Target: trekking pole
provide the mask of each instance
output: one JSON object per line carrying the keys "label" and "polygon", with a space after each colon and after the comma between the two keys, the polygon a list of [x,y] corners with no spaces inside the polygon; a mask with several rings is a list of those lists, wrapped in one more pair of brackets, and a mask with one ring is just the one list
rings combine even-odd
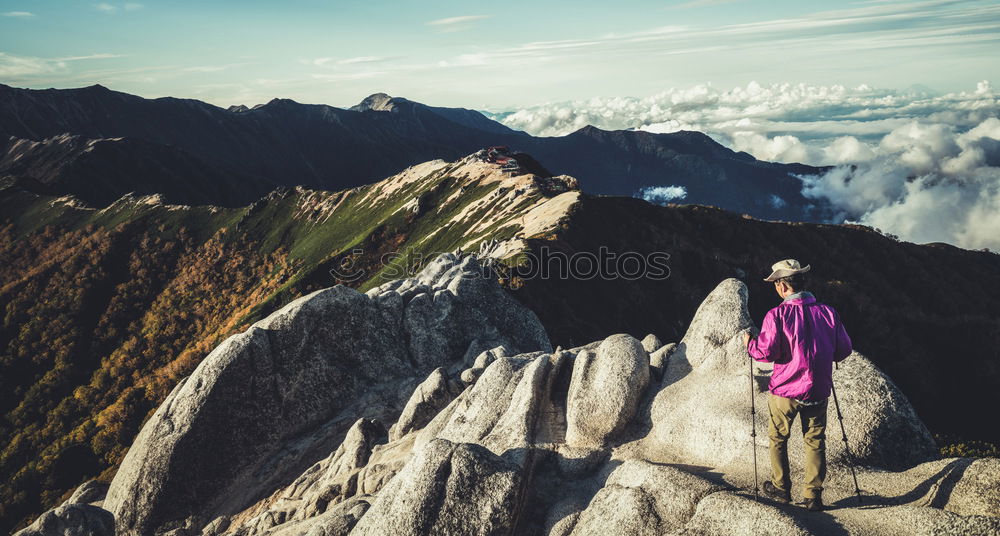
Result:
{"label": "trekking pole", "polygon": [[[842,433],[842,439],[844,444],[844,448],[847,455],[848,463],[852,477],[855,490],[854,489],[859,506],[863,504],[863,502],[856,474],[854,457],[849,448],[845,425],[844,424],[835,387],[831,381],[832,394],[834,399],[836,411]],[[834,367],[837,368],[836,362]]]}
{"label": "trekking pole", "polygon": [[756,450],[756,432],[755,417],[756,413],[755,408],[755,391],[753,371],[753,359],[748,359],[749,366],[751,412],[750,416],[752,428],[751,433],[751,443],[753,454],[754,478],[754,496],[755,500],[759,500],[758,472],[758,468]]}

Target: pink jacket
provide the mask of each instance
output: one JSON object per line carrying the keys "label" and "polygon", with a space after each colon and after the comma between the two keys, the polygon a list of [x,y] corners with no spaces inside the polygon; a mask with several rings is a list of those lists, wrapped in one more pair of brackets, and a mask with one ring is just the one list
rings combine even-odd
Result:
{"label": "pink jacket", "polygon": [[834,361],[841,361],[852,352],[852,343],[836,311],[831,307],[816,301],[811,293],[801,292],[790,296],[765,315],[759,336],[749,341],[747,349],[750,356],[757,361],[775,363],[768,388],[774,395],[806,401],[821,401],[829,397],[832,389],[832,370]]}

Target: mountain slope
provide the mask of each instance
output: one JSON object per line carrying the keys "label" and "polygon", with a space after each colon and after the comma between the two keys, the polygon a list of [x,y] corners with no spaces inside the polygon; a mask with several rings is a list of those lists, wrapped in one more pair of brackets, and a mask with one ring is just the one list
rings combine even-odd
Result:
{"label": "mountain slope", "polygon": [[274,184],[230,171],[222,170],[214,165],[173,146],[150,143],[137,138],[84,138],[80,136],[61,135],[35,142],[12,137],[0,145],[0,177],[33,186],[38,192],[72,196],[92,206],[105,207],[129,191],[141,195],[159,194],[177,204],[202,204],[209,199],[224,199],[239,205],[248,204],[260,197],[256,192],[273,188]]}
{"label": "mountain slope", "polygon": [[[759,319],[777,301],[761,273],[777,259],[795,257],[813,265],[815,294],[840,311],[857,346],[900,385],[933,433],[997,442],[996,430],[980,426],[978,415],[962,408],[998,405],[1000,324],[1000,256],[946,246],[901,243],[863,227],[763,222],[702,205],[659,207],[637,199],[594,196],[576,191],[573,178],[509,174],[473,155],[455,162],[427,161],[376,184],[337,192],[283,188],[244,208],[168,205],[155,196],[126,196],[104,209],[87,208],[71,198],[41,195],[12,185],[0,191],[0,301],[5,315],[0,330],[0,444],[0,512],[4,529],[53,505],[87,477],[110,479],[143,422],[182,377],[189,375],[215,345],[300,296],[339,283],[366,290],[425,265],[435,252],[483,249],[488,256],[519,267],[496,266],[509,293],[536,313],[555,345],[579,346],[615,333],[654,334],[667,341],[679,341],[702,298],[722,279],[739,276],[748,284],[752,318]],[[529,257],[541,258],[543,248],[567,254],[669,253],[667,279],[608,277],[570,279],[532,277],[526,268]],[[954,292],[956,284],[977,292]]]}
{"label": "mountain slope", "polygon": [[[534,137],[511,129],[472,110],[434,107],[383,94],[374,94],[350,109],[301,104],[285,99],[275,99],[261,106],[223,109],[198,101],[172,98],[146,99],[96,86],[67,90],[26,90],[0,85],[0,136],[39,141],[66,134],[90,139],[123,138],[169,146],[235,175],[228,182],[246,183],[241,197],[206,191],[198,204],[237,206],[245,202],[245,195],[262,196],[276,184],[335,190],[374,182],[414,164],[438,158],[453,160],[489,146],[502,145],[533,155],[555,172],[577,177],[586,191],[596,194],[635,195],[650,186],[683,186],[687,191],[685,202],[710,204],[764,218],[815,221],[825,217],[824,208],[801,196],[801,181],[791,175],[817,173],[816,167],[758,162],[749,155],[728,150],[699,132],[662,134],[628,131],[609,132],[590,127],[559,138]],[[145,169],[129,166],[118,175],[132,175],[141,186],[157,180],[155,176],[143,181]],[[190,200],[166,197],[169,202],[190,204]],[[137,190],[121,188],[118,195]]]}
{"label": "mountain slope", "polygon": [[54,501],[81,479],[117,465],[143,420],[182,376],[188,375],[216,343],[301,295],[345,281],[355,286],[375,285],[425,263],[430,252],[477,248],[482,241],[504,241],[493,250],[515,255],[527,222],[532,233],[549,233],[578,195],[571,179],[508,175],[474,156],[453,164],[437,160],[416,166],[377,184],[339,192],[285,189],[242,208],[192,207],[164,204],[157,196],[126,196],[101,211],[81,206],[72,199],[43,196],[13,186],[0,191],[0,212],[7,220],[0,227],[0,301],[5,312],[0,330],[0,444],[0,518],[4,529]]}

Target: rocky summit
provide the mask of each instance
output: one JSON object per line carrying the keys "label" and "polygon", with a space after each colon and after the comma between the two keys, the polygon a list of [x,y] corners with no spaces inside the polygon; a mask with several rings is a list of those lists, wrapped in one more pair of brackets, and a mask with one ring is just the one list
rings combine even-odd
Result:
{"label": "rocky summit", "polygon": [[[144,425],[107,491],[92,482],[18,534],[165,535],[181,536],[254,535],[606,535],[1000,534],[1000,459],[936,458],[932,438],[901,390],[863,355],[854,352],[833,374],[851,451],[844,450],[833,403],[828,418],[829,475],[824,496],[829,509],[819,513],[754,497],[754,455],[758,460],[762,482],[768,472],[766,425],[767,367],[749,363],[740,334],[755,329],[747,311],[747,287],[735,279],[724,280],[706,297],[680,342],[616,334],[577,348],[553,350],[535,314],[511,299],[474,257],[445,254],[413,278],[393,281],[363,294],[340,285],[302,297],[219,345],[169,396]],[[801,443],[791,442],[793,482],[799,481]],[[864,493],[860,505],[854,494],[851,466]],[[751,442],[752,420],[756,421],[757,442]]]}

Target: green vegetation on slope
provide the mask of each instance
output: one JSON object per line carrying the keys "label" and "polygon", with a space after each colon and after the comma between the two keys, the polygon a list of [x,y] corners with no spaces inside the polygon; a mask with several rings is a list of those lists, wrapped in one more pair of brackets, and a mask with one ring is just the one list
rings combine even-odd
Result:
{"label": "green vegetation on slope", "polygon": [[[55,504],[88,477],[109,480],[142,423],[181,378],[189,374],[220,341],[303,294],[339,283],[329,270],[357,248],[364,252],[353,256],[355,266],[365,270],[363,278],[346,283],[364,289],[381,283],[386,271],[381,255],[395,251],[407,252],[392,262],[413,270],[435,253],[489,238],[509,238],[519,226],[501,221],[476,236],[468,228],[500,205],[496,183],[452,176],[455,165],[440,164],[423,176],[409,178],[388,194],[386,182],[341,192],[284,189],[244,208],[175,207],[128,196],[104,210],[72,207],[63,202],[13,189],[0,190],[0,212],[8,219],[0,223],[0,397],[0,445],[0,530],[8,530]],[[515,207],[526,207],[543,197],[537,190],[514,200]],[[485,201],[484,206],[456,223],[447,223],[471,204]],[[419,197],[421,209],[413,211],[408,204]]]}

